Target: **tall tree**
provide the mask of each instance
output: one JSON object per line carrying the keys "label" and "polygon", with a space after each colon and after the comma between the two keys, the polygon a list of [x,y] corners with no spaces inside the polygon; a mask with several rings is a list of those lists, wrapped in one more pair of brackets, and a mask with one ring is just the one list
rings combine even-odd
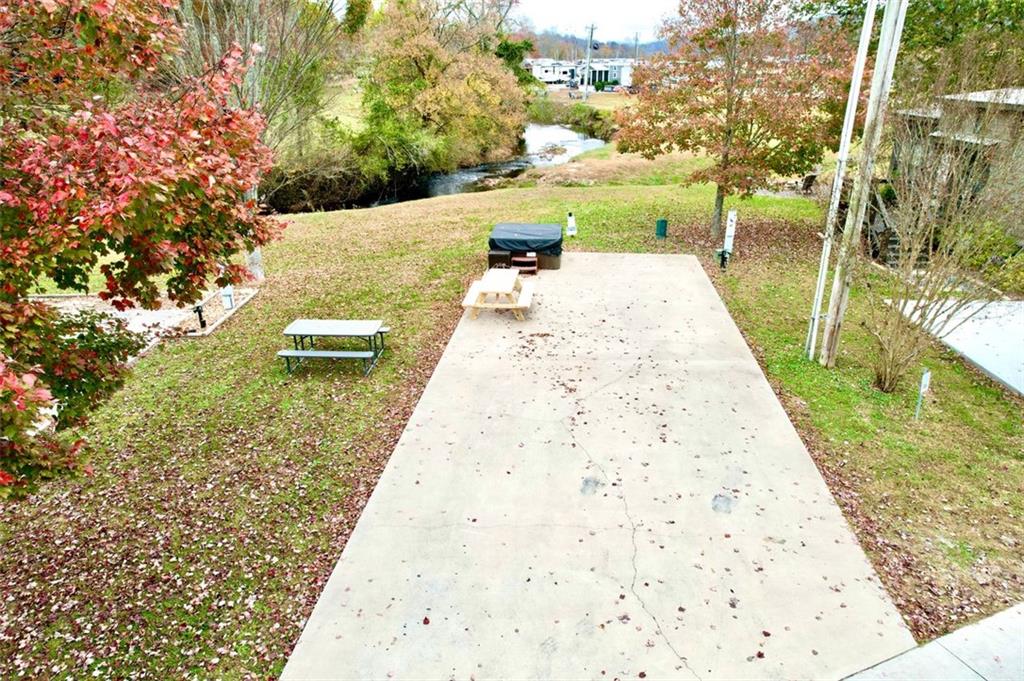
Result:
{"label": "tall tree", "polygon": [[[969,55],[973,62],[973,73],[996,77],[1004,72],[1007,61],[1015,64],[1018,69],[1024,68],[1024,0],[913,0],[908,8],[901,44],[901,55],[896,81],[913,81],[913,87],[940,82],[952,89],[960,87],[960,83],[952,82],[945,68],[953,54],[961,61]],[[866,8],[866,0],[806,0],[802,7],[803,15],[810,17],[834,17],[853,34],[860,28]]]}
{"label": "tall tree", "polygon": [[[99,265],[107,283],[100,295],[119,307],[157,304],[161,279],[168,298],[184,303],[195,301],[211,278],[223,285],[242,280],[245,270],[232,262],[234,255],[270,240],[275,228],[244,195],[269,164],[269,150],[258,141],[264,124],[259,114],[229,105],[229,92],[245,74],[240,49],[232,47],[207,73],[170,89],[156,76],[178,37],[168,0],[0,0],[0,375],[14,392],[31,387],[34,406],[59,393],[62,407],[93,404],[91,397],[74,391],[104,394],[121,376],[120,362],[133,345],[113,333],[115,351],[104,350],[102,325],[86,320],[75,329],[66,328],[49,309],[26,298],[46,277],[66,288],[86,290],[89,274]],[[0,402],[0,471],[0,485],[21,483],[52,461],[68,462],[71,451],[38,431],[37,419],[15,417],[23,409],[6,400]]]}
{"label": "tall tree", "polygon": [[[359,16],[363,9],[357,3],[348,22],[340,18],[334,0],[185,0],[178,6],[177,19],[183,38],[180,49],[175,51],[171,76],[179,81],[187,81],[210,71],[233,45],[242,48],[241,58],[249,65],[243,77],[235,82],[231,91],[232,102],[244,110],[258,110],[266,122],[260,139],[274,150],[325,107],[325,85],[341,40],[366,19]],[[247,254],[248,270],[257,281],[264,277],[261,250],[257,248]],[[248,196],[255,199],[258,185],[253,185]]]}
{"label": "tall tree", "polygon": [[792,4],[784,0],[681,0],[678,17],[666,22],[663,32],[671,50],[637,69],[633,82],[640,88],[638,105],[620,113],[619,146],[650,158],[676,149],[707,154],[714,159],[713,165],[690,175],[689,182],[707,181],[716,183],[716,196],[711,222],[712,234],[720,234],[724,198],[735,193],[745,196],[766,185],[772,174],[795,175],[811,169],[820,159],[830,140],[831,122],[825,104],[842,95],[842,85],[853,55],[845,40],[836,40],[829,24],[797,24],[792,22]]}
{"label": "tall tree", "polygon": [[524,59],[533,51],[533,43],[528,39],[515,40],[506,36],[501,36],[498,44],[495,53],[504,63],[507,69],[515,75],[520,84],[526,87],[539,84],[538,80],[533,76],[531,71],[523,66]]}

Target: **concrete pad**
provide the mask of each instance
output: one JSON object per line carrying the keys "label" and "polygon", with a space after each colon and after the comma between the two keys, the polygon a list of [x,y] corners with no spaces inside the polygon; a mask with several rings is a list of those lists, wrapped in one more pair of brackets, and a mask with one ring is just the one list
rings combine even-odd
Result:
{"label": "concrete pad", "polygon": [[940,638],[937,643],[961,660],[980,675],[989,681],[1019,681],[1024,678],[1024,605],[1018,605]]}
{"label": "concrete pad", "polygon": [[1018,681],[1024,678],[1024,605],[1018,605],[949,634],[850,677],[850,681],[872,681],[888,679],[932,681]]}
{"label": "concrete pad", "polygon": [[940,646],[929,644],[910,651],[850,677],[847,681],[984,681],[984,678],[972,670],[954,655]]}
{"label": "concrete pad", "polygon": [[944,316],[939,319],[933,332],[941,341],[977,367],[989,377],[1020,394],[1024,395],[1024,300],[1006,300],[967,305],[954,314]]}
{"label": "concrete pad", "polygon": [[840,678],[913,647],[914,641],[880,584],[775,395],[696,259],[688,256],[566,253],[561,270],[541,272],[526,323],[488,312],[459,323],[284,671],[283,678],[531,678]]}

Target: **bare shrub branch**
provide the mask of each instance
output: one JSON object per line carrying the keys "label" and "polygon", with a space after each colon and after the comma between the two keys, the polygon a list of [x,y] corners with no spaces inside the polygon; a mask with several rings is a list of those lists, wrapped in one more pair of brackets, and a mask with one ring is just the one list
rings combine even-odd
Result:
{"label": "bare shrub branch", "polygon": [[[983,81],[974,76],[970,56],[960,56],[943,71],[948,77],[920,91],[904,87],[888,125],[888,140],[894,154],[890,180],[877,188],[874,204],[886,229],[881,231],[883,256],[887,253],[891,270],[884,276],[866,276],[870,303],[865,326],[876,342],[875,383],[880,390],[893,391],[912,368],[929,342],[929,333],[941,337],[974,316],[1001,293],[991,285],[992,274],[1000,269],[1000,252],[1017,229],[1024,189],[1020,132],[1024,118],[1024,92],[1019,74],[1009,69],[996,75],[988,73]],[[961,90],[947,91],[948,82],[959,82]]]}

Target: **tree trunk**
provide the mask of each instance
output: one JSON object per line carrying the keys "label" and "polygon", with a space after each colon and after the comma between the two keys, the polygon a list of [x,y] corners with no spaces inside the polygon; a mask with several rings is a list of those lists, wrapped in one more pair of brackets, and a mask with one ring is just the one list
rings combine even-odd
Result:
{"label": "tree trunk", "polygon": [[717,239],[722,236],[722,216],[724,204],[724,200],[726,195],[723,188],[720,184],[716,186],[716,192],[714,209],[711,221],[711,232],[713,237]]}
{"label": "tree trunk", "polygon": [[[254,282],[259,283],[265,279],[265,273],[263,267],[261,249],[258,247],[246,253],[246,265],[251,275]],[[257,190],[255,187],[246,192],[245,199],[248,200],[257,198]]]}

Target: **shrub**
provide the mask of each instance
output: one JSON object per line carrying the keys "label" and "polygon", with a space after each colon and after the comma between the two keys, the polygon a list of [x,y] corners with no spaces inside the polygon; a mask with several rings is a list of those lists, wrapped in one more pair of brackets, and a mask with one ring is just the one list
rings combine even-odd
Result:
{"label": "shrub", "polygon": [[73,467],[80,444],[67,449],[56,446],[48,434],[37,435],[37,431],[46,421],[46,412],[53,407],[54,401],[49,391],[40,383],[36,372],[23,368],[0,351],[0,500],[31,490],[36,480],[48,470]]}
{"label": "shrub", "polygon": [[9,496],[12,490],[31,490],[37,477],[49,472],[77,468],[81,443],[65,450],[49,431],[51,425],[58,429],[83,423],[87,414],[122,385],[127,372],[126,361],[144,346],[142,335],[129,331],[123,321],[92,310],[63,315],[41,303],[21,301],[15,304],[0,302],[0,359],[3,364],[4,403],[0,410],[3,436],[0,445],[0,496]]}
{"label": "shrub", "polygon": [[611,115],[579,102],[568,105],[543,97],[533,99],[529,107],[528,112],[529,119],[534,123],[550,125],[555,124],[564,125],[578,132],[606,141],[610,141],[618,129]]}

